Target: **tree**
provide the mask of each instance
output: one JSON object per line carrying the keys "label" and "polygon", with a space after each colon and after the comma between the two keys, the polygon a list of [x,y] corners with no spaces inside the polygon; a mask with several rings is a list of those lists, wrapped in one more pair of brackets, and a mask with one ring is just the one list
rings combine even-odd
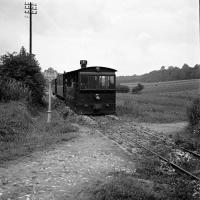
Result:
{"label": "tree", "polygon": [[165,69],[165,66],[163,66],[159,69],[162,71],[166,70]]}
{"label": "tree", "polygon": [[13,52],[15,53],[8,53],[0,57],[0,60],[2,64],[0,67],[0,74],[2,78],[13,78],[23,83],[29,88],[30,92],[30,97],[29,101],[33,104],[42,105],[44,104],[43,100],[45,85],[45,81],[40,69],[38,61],[36,60],[34,56],[27,53],[24,47],[22,47],[19,53]]}
{"label": "tree", "polygon": [[182,73],[183,80],[184,79],[190,79],[191,77],[191,71],[192,73],[191,69],[188,64],[184,64],[181,69]]}
{"label": "tree", "polygon": [[137,86],[133,87],[132,90],[132,94],[136,94],[141,92],[144,88],[144,85],[143,85],[139,83],[138,82]]}

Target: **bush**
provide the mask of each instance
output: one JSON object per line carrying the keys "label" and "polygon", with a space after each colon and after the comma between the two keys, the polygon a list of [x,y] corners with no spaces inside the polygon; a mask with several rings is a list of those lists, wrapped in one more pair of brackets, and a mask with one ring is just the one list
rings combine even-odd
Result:
{"label": "bush", "polygon": [[18,100],[22,99],[27,98],[29,94],[29,90],[22,82],[16,81],[17,80],[11,78],[7,79],[2,79],[1,77],[0,84],[0,101],[2,101],[6,102],[10,100]]}
{"label": "bush", "polygon": [[200,135],[200,100],[199,98],[195,98],[197,99],[194,99],[191,105],[187,109],[187,114],[189,121],[189,127],[192,133],[196,135]]}
{"label": "bush", "polygon": [[132,88],[132,94],[135,94],[140,92],[144,89],[144,85],[143,85],[139,83],[138,84],[138,85]]}
{"label": "bush", "polygon": [[187,112],[190,125],[193,126],[198,125],[200,120],[200,99],[198,98],[194,99],[194,100],[192,104],[188,109]]}
{"label": "bush", "polygon": [[131,89],[127,86],[123,85],[117,85],[116,87],[116,91],[119,93],[128,93],[130,90]]}
{"label": "bush", "polygon": [[8,79],[11,78],[23,83],[23,84],[27,86],[30,91],[29,99],[28,99],[31,104],[38,105],[44,105],[44,101],[43,100],[45,85],[45,81],[40,69],[38,61],[37,61],[33,55],[29,55],[23,47],[22,47],[19,54],[16,53],[8,54],[1,56],[0,60],[2,64],[0,67],[0,74],[4,79]]}

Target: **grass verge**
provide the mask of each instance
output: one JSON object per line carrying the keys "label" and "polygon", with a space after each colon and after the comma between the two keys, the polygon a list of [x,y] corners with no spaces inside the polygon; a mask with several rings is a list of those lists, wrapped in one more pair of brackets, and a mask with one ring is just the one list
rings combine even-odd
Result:
{"label": "grass verge", "polygon": [[1,103],[0,106],[1,113],[0,114],[0,165],[6,162],[6,161],[13,160],[39,150],[46,149],[55,144],[60,142],[67,141],[74,138],[78,137],[77,128],[72,125],[67,119],[64,120],[57,110],[54,109],[52,112],[52,122],[48,125],[46,121],[47,119],[47,113],[44,111],[39,112],[39,114],[33,117],[28,110],[26,104],[22,102],[16,102],[12,101],[8,103]]}
{"label": "grass verge", "polygon": [[118,172],[108,176],[107,180],[103,181],[96,182],[89,190],[91,196],[89,200],[139,200],[137,199],[144,200],[153,200],[157,199],[154,195],[151,190],[151,186],[149,186],[140,180],[136,178],[135,178],[131,175],[124,172]]}
{"label": "grass verge", "polygon": [[131,174],[126,172],[115,172],[108,174],[106,178],[102,180],[97,181],[90,186],[84,191],[88,194],[87,197],[88,200],[184,200],[198,200],[200,197],[200,184],[196,181],[189,180],[186,176],[175,173],[173,169],[154,157],[150,156],[145,157],[141,158],[137,165],[137,169],[135,173]]}

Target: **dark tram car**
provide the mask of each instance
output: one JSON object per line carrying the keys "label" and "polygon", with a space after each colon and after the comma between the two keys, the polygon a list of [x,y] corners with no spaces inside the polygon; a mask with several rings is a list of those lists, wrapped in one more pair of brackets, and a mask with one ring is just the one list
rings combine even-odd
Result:
{"label": "dark tram car", "polygon": [[114,114],[116,105],[116,78],[115,74],[116,70],[110,68],[97,66],[87,67],[87,61],[83,60],[79,63],[81,64],[81,69],[80,69],[62,74],[59,75],[53,84],[53,91],[55,95],[65,100],[68,105],[76,112],[80,114]]}

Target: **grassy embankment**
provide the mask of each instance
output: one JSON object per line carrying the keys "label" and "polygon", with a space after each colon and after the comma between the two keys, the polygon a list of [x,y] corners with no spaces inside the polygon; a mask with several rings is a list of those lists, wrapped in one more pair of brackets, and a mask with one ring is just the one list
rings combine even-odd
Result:
{"label": "grassy embankment", "polygon": [[[193,99],[199,96],[200,90],[199,91],[200,85],[200,80],[196,79],[197,80],[190,80],[176,81],[153,83],[144,83],[144,90],[142,90],[141,94],[133,94],[129,93],[121,94],[117,94],[117,112],[120,116],[124,115],[128,115],[132,117],[140,122],[153,122],[164,123],[168,122],[187,121],[187,116],[186,112],[188,105],[190,105]],[[133,87],[137,84],[131,83],[127,84],[131,89]]]}
{"label": "grassy embankment", "polygon": [[[92,195],[91,199],[101,200],[106,199],[111,200],[132,199],[149,199],[178,200],[187,199],[196,200],[200,198],[200,186],[198,182],[188,180],[188,178],[173,172],[175,171],[167,165],[151,155],[144,151],[143,152],[144,156],[138,162],[136,166],[137,169],[135,174],[121,173],[117,174],[113,173],[109,179],[103,182],[99,182],[90,188],[90,192]],[[183,121],[188,121],[187,108],[195,98],[199,96],[199,92],[200,80],[187,80],[185,81],[175,81],[159,83],[152,83],[144,84],[145,89],[143,90],[141,94],[134,95],[130,93],[126,94],[117,94],[117,114],[120,116],[129,117],[140,122],[152,122],[161,123]],[[197,166],[198,161],[197,161],[186,154],[170,152],[169,149],[165,149],[162,144],[153,145],[160,153],[163,152],[165,157],[173,158],[173,162],[189,170],[194,170]],[[187,128],[186,130],[176,135],[176,142],[184,143],[184,146],[195,151],[199,146],[197,140],[200,137]],[[127,84],[130,88],[135,86],[135,84]]]}
{"label": "grassy embankment", "polygon": [[[141,122],[166,123],[172,123],[182,121],[188,121],[188,117],[187,110],[191,105],[194,99],[198,97],[199,99],[200,91],[200,79],[195,79],[191,80],[173,81],[168,82],[150,83],[144,83],[144,90],[142,90],[141,94],[133,94],[129,93],[121,94],[117,94],[117,111],[118,115],[127,117],[128,115],[134,120]],[[181,144],[187,148],[194,150],[200,150],[200,145],[199,134],[194,134],[191,127],[188,127],[184,130],[179,133],[175,134],[175,139],[176,143]],[[138,83],[127,84],[130,88],[134,87]]]}
{"label": "grassy embankment", "polygon": [[47,149],[51,146],[59,142],[65,141],[69,140],[78,136],[76,132],[77,128],[71,125],[70,121],[67,119],[64,120],[61,114],[55,109],[53,109],[52,116],[52,122],[49,124],[46,123],[47,117],[46,109],[41,110],[36,116],[33,116],[27,108],[27,104],[22,101],[11,101],[7,103],[0,103],[0,158],[0,165],[5,163],[6,161],[13,160],[39,150]]}

